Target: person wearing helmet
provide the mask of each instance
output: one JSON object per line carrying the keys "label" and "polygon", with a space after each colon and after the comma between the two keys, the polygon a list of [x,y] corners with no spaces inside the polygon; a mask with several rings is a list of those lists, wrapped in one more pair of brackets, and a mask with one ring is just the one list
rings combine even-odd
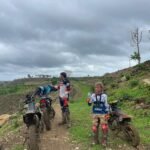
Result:
{"label": "person wearing helmet", "polygon": [[68,105],[69,100],[70,86],[70,81],[68,80],[67,75],[65,72],[61,72],[60,75],[60,81],[57,87],[56,85],[55,87],[59,92],[59,99],[62,112],[62,121],[58,124],[61,125],[67,124],[66,123],[65,117],[65,113],[66,109],[68,111],[67,116],[68,114],[68,120],[67,125],[68,129],[71,125],[70,124],[70,118],[69,103]]}

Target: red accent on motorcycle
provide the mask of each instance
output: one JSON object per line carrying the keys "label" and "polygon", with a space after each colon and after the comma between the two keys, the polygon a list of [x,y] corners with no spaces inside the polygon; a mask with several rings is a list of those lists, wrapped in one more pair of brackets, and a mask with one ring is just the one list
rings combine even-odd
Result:
{"label": "red accent on motorcycle", "polygon": [[40,102],[40,108],[45,108],[46,107],[46,103],[47,103],[45,99],[41,99]]}

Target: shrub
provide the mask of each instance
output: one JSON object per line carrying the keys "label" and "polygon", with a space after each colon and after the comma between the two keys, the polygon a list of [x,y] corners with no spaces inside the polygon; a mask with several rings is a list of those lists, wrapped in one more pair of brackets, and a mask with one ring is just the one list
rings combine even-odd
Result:
{"label": "shrub", "polygon": [[58,78],[54,77],[51,79],[52,84],[55,85],[57,84],[58,80]]}
{"label": "shrub", "polygon": [[122,72],[120,75],[120,77],[121,79],[124,75]]}
{"label": "shrub", "polygon": [[126,75],[126,79],[127,81],[130,80],[130,75]]}
{"label": "shrub", "polygon": [[123,93],[122,96],[122,100],[131,100],[132,98],[132,96],[128,93]]}
{"label": "shrub", "polygon": [[134,80],[130,81],[129,85],[130,83],[130,87],[133,87],[131,88],[138,86],[139,85],[139,81],[137,80]]}
{"label": "shrub", "polygon": [[118,84],[114,83],[113,82],[110,86],[112,87],[110,88],[118,88]]}
{"label": "shrub", "polygon": [[92,93],[95,91],[95,87],[93,86],[92,87],[91,85],[90,90]]}

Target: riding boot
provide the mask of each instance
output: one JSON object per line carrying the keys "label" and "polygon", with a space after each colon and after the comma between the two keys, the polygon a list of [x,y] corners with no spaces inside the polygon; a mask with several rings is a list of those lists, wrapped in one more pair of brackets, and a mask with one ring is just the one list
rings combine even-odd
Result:
{"label": "riding boot", "polygon": [[71,113],[67,113],[67,128],[70,128],[71,127],[70,114]]}
{"label": "riding boot", "polygon": [[65,115],[63,111],[62,114],[62,120],[59,124],[58,122],[58,125],[62,125],[66,124]]}
{"label": "riding boot", "polygon": [[94,134],[94,140],[95,144],[99,144],[99,137],[98,132]]}

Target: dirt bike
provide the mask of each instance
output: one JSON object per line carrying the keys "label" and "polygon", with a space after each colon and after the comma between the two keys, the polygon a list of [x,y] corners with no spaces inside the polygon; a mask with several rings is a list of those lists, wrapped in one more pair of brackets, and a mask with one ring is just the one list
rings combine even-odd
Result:
{"label": "dirt bike", "polygon": [[121,111],[118,107],[118,105],[119,101],[114,101],[116,102],[110,103],[110,117],[108,121],[108,124],[111,130],[117,133],[114,133],[117,135],[122,131],[125,137],[128,141],[128,142],[132,144],[132,146],[137,147],[139,145],[140,141],[139,133],[138,132],[135,127],[131,124],[132,118],[129,116],[121,112]]}
{"label": "dirt bike", "polygon": [[42,99],[41,97],[40,104],[40,108],[43,113],[43,118],[46,129],[46,130],[50,130],[51,128],[51,120],[54,119],[55,115],[55,111],[53,107],[52,106],[52,101],[54,101],[50,98],[44,97]]}
{"label": "dirt bike", "polygon": [[[108,125],[104,123],[101,124],[100,118],[97,118],[97,124],[96,129],[94,125],[92,128],[92,129],[95,134],[94,139],[95,137],[94,141],[97,143],[95,144],[99,144],[99,138],[100,140],[99,135],[101,135],[101,142],[102,146],[106,147],[107,145],[108,130]],[[106,121],[107,123],[107,121],[109,117],[109,116],[107,113],[104,117],[104,118]]]}
{"label": "dirt bike", "polygon": [[40,138],[40,134],[39,136],[42,119],[42,115],[41,112],[36,110],[34,99],[32,96],[28,95],[27,94],[26,98],[25,102],[24,100],[25,106],[24,105],[25,113],[23,116],[23,120],[26,125],[28,130],[27,131],[27,135],[26,139],[27,143],[27,146],[29,150],[39,150],[39,145],[38,145]]}

